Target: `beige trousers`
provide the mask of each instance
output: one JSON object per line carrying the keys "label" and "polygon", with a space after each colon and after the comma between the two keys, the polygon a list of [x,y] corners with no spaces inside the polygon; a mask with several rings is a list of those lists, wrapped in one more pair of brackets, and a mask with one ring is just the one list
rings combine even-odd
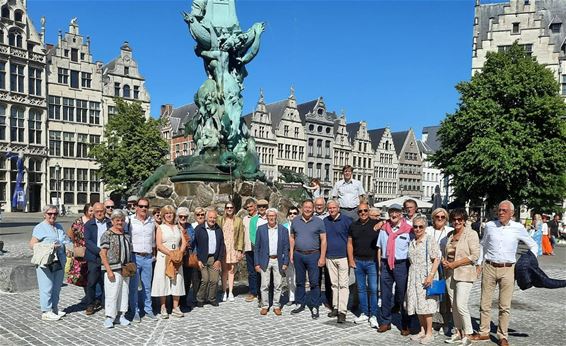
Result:
{"label": "beige trousers", "polygon": [[349,268],[347,258],[331,259],[327,258],[326,263],[329,272],[332,285],[332,294],[333,308],[338,310],[338,312],[346,314],[349,295]]}
{"label": "beige trousers", "polygon": [[470,293],[473,286],[473,282],[459,281],[453,279],[452,271],[446,271],[446,281],[447,291],[452,309],[452,313],[454,325],[457,329],[462,330],[464,334],[469,335],[473,334],[473,330],[471,318],[468,305]]}
{"label": "beige trousers", "polygon": [[493,294],[499,284],[499,318],[497,331],[497,335],[500,340],[508,338],[508,330],[511,304],[514,287],[514,266],[497,268],[488,263],[484,263],[482,271],[481,296],[480,307],[480,334],[490,334],[491,311]]}

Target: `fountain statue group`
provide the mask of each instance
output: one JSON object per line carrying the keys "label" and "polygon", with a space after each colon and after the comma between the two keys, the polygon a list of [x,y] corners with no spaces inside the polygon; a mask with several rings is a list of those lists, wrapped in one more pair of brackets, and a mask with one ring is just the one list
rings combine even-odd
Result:
{"label": "fountain statue group", "polygon": [[235,0],[193,0],[190,13],[183,13],[184,20],[187,24],[191,35],[196,42],[195,54],[203,59],[204,69],[208,77],[200,87],[194,97],[198,111],[185,125],[185,136],[191,135],[195,144],[195,151],[193,155],[175,158],[175,165],[178,171],[177,175],[171,178],[172,181],[213,180],[225,180],[236,178],[247,180],[264,179],[264,174],[259,169],[259,162],[254,140],[250,135],[247,125],[241,118],[243,107],[243,83],[247,73],[245,65],[252,61],[259,52],[261,36],[265,28],[264,23],[256,23],[246,32],[241,30],[235,11]]}

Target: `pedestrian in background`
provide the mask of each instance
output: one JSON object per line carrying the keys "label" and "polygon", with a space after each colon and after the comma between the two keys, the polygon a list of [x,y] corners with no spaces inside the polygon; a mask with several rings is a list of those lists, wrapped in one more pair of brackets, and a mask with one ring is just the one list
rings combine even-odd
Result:
{"label": "pedestrian in background", "polygon": [[58,320],[67,314],[59,309],[59,303],[60,293],[63,281],[65,263],[67,254],[70,255],[70,251],[67,253],[65,246],[71,242],[67,235],[60,224],[56,222],[58,211],[57,207],[53,205],[47,205],[43,210],[43,214],[44,220],[34,227],[29,245],[34,251],[34,258],[40,256],[39,252],[43,251],[48,259],[53,252],[55,256],[51,262],[45,261],[45,264],[41,264],[36,267],[36,271],[39,290],[40,305],[42,312],[42,320],[51,321]]}
{"label": "pedestrian in background", "polygon": [[365,195],[365,191],[362,184],[359,180],[353,179],[353,167],[349,165],[345,165],[342,170],[343,178],[336,183],[331,193],[332,197],[340,202],[341,213],[350,217],[353,221],[357,220],[358,216],[357,210],[359,203],[363,201]]}

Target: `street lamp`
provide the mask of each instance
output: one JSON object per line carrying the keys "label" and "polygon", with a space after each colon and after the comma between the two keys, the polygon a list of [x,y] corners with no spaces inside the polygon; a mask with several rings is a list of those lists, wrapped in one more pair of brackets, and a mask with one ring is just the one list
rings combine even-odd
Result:
{"label": "street lamp", "polygon": [[60,175],[61,167],[58,163],[55,165],[55,169],[56,175],[55,173],[56,185],[56,189],[57,203],[57,207],[59,210],[61,205],[60,200]]}

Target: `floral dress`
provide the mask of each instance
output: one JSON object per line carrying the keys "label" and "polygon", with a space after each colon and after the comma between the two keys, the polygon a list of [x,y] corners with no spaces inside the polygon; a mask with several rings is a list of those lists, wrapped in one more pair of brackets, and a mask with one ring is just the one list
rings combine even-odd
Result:
{"label": "floral dress", "polygon": [[[78,258],[74,257],[70,260],[72,261],[67,277],[67,283],[72,284],[83,287],[86,287],[87,283],[88,268],[86,260],[83,258]],[[82,220],[82,216],[73,223],[71,227],[71,231],[73,235],[73,247],[84,247],[86,246],[84,234],[84,229],[85,225]]]}
{"label": "floral dress", "polygon": [[[438,296],[426,297],[426,290],[422,284],[424,280],[430,272],[432,268],[432,261],[438,257],[439,251],[438,243],[429,235],[425,235],[421,241],[412,240],[409,246],[409,253],[410,265],[409,269],[407,290],[406,297],[406,310],[408,315],[419,314],[435,314],[438,310]],[[426,258],[427,249],[424,247],[428,244],[428,258]]]}

